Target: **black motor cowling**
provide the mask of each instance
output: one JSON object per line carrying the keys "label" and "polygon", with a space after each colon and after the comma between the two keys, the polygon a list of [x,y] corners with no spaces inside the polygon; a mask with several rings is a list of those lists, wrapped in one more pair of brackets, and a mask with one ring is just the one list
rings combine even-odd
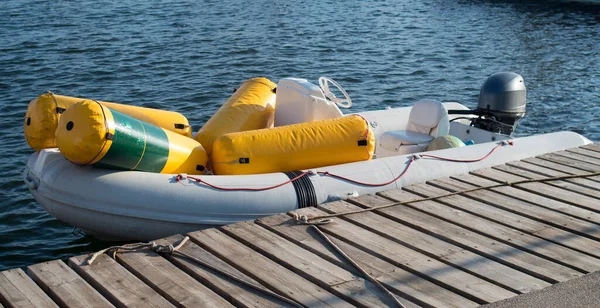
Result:
{"label": "black motor cowling", "polygon": [[525,115],[526,109],[526,89],[523,77],[518,74],[510,72],[500,72],[489,76],[483,84],[480,91],[479,102],[475,113],[480,117],[473,119],[472,124],[474,126],[488,131],[500,133],[506,135],[511,135],[521,118]]}

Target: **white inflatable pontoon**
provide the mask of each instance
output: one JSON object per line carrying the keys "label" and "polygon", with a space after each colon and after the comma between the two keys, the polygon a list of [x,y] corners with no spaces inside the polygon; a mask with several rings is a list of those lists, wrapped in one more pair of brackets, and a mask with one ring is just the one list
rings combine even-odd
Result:
{"label": "white inflatable pontoon", "polygon": [[[456,103],[439,103],[425,99],[410,107],[388,109],[358,113],[368,121],[376,137],[375,159],[365,161],[292,172],[249,175],[214,175],[194,176],[111,170],[76,165],[66,160],[57,149],[48,149],[32,154],[23,173],[25,182],[38,203],[58,219],[100,239],[109,240],[151,240],[177,233],[184,233],[208,227],[234,223],[355,196],[379,192],[442,177],[467,173],[474,170],[525,158],[588,144],[589,140],[573,132],[560,132],[520,138],[510,138],[512,130],[504,131],[505,124],[497,124],[512,110],[520,118],[525,111],[518,108],[504,108],[502,113],[489,122],[482,114],[463,116],[470,112],[464,105]],[[340,102],[327,88],[327,79],[320,88],[300,79],[284,79],[278,84],[275,120],[277,126],[343,115],[332,102]],[[474,141],[473,145],[422,153],[434,138],[449,134],[465,141]],[[456,160],[479,160],[472,162],[452,162],[447,160],[416,155],[420,153]],[[496,110],[493,102],[483,100],[487,112]],[[484,96],[494,91],[481,89],[480,107]],[[352,104],[347,96],[346,105]]]}

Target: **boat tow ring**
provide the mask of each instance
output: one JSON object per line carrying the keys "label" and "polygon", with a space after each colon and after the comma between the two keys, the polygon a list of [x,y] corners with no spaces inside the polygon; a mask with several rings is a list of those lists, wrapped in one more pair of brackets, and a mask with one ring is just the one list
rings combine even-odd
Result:
{"label": "boat tow ring", "polygon": [[[337,82],[330,78],[326,77],[319,77],[319,84],[325,95],[327,99],[333,102],[337,105],[342,108],[350,108],[352,105],[351,99],[347,93]],[[329,90],[329,83],[335,86],[344,96],[344,98],[337,98],[334,93]]]}

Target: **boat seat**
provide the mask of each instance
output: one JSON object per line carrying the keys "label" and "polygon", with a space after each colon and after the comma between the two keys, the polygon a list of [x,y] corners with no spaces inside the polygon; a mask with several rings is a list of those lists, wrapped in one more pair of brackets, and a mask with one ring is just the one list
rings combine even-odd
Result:
{"label": "boat seat", "polygon": [[336,104],[326,99],[324,92],[319,86],[311,83],[305,79],[291,78],[283,78],[278,83],[276,93],[275,115],[274,126],[280,126],[342,117],[343,114]]}
{"label": "boat seat", "polygon": [[424,151],[432,140],[439,136],[448,135],[449,131],[449,123],[447,111],[443,104],[434,100],[426,99],[415,102],[410,112],[408,122],[405,130],[388,131],[381,135],[377,144],[377,149],[376,153],[378,158],[390,156],[420,152]]}

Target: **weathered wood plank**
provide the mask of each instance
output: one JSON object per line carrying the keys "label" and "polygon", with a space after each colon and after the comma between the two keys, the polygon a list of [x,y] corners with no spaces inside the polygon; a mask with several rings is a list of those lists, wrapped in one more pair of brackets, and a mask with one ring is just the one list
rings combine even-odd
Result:
{"label": "weathered wood plank", "polygon": [[0,272],[0,303],[8,307],[21,308],[30,307],[34,308],[39,307],[58,307],[35,283],[26,275],[24,271],[18,268]]}
{"label": "weathered wood plank", "polygon": [[[287,307],[291,305],[263,292],[254,290],[236,281],[209,268],[205,268],[193,261],[177,254],[166,254],[165,258],[212,290],[238,307]],[[261,285],[257,282],[195,244],[189,241],[178,251],[209,264],[213,267],[241,280],[245,281],[254,285]],[[175,235],[167,238],[155,241],[157,244],[166,245],[178,242],[184,237],[180,235]]]}
{"label": "weathered wood plank", "polygon": [[594,143],[596,144],[591,144],[583,146],[581,148],[592,151],[599,152],[600,152],[600,144],[598,143]]}
{"label": "weathered wood plank", "polygon": [[[490,191],[498,193],[505,196],[510,200],[517,199],[524,202],[549,209],[566,215],[597,224],[600,223],[600,214],[592,210],[570,204],[544,196],[544,195],[534,193],[529,190],[517,189],[508,186],[491,188]],[[453,177],[454,179],[478,186],[485,186],[495,184],[497,183],[484,178],[478,177],[471,175],[462,175],[464,176]]]}
{"label": "weathered wood plank", "polygon": [[[489,180],[499,182],[501,183],[505,181],[517,181],[531,179],[543,179],[548,177],[525,170],[505,165],[500,165],[492,168],[473,171],[472,174],[478,175]],[[559,180],[555,181],[550,181],[535,183],[527,183],[519,184],[519,187],[541,186],[545,189],[553,190],[551,186],[556,187],[567,196],[571,196],[570,200],[577,200],[581,198],[579,195],[583,195],[587,197],[586,200],[594,200],[600,203],[600,191],[597,189],[584,186],[565,180]],[[490,178],[490,176],[497,176],[497,178]],[[494,170],[500,171],[502,172],[494,172]]]}
{"label": "weathered wood plank", "polygon": [[[468,307],[478,306],[478,304],[401,268],[376,257],[334,237],[330,237],[331,240],[372,276],[387,287],[391,291],[421,306]],[[283,214],[258,219],[256,223],[260,225],[333,263],[353,271],[354,267],[337,254],[324,239],[309,226],[295,223],[293,219]],[[406,305],[407,301],[402,301]]]}
{"label": "weathered wood plank", "polygon": [[[500,170],[514,174],[516,174],[512,172],[520,172],[516,175],[524,176],[528,178],[536,178],[538,177],[533,177],[530,173],[536,174],[540,176],[539,178],[544,178],[566,176],[572,175],[572,174],[558,170],[548,169],[550,168],[543,167],[526,162],[522,161],[514,161],[508,163],[505,165],[498,166]],[[595,181],[589,178],[572,178],[562,180],[564,181],[575,184],[594,190],[596,190],[596,194],[600,193],[600,181]],[[513,168],[501,168],[504,166],[515,167]],[[523,170],[528,171],[527,173],[522,173]],[[581,172],[577,174],[584,174]]]}
{"label": "weathered wood plank", "polygon": [[223,232],[280,264],[347,301],[359,306],[372,307],[385,307],[395,305],[394,301],[375,285],[359,276],[353,274],[345,269],[323,259],[311,252],[306,250],[252,222],[243,222],[222,227]]}
{"label": "weathered wood plank", "polygon": [[188,234],[193,241],[203,248],[216,255],[247,275],[258,281],[263,285],[272,290],[280,294],[291,298],[307,306],[352,306],[352,305],[320,287],[308,281],[294,272],[254,251],[216,229],[209,229],[193,232]]}
{"label": "weathered wood plank", "polygon": [[[517,188],[576,206],[583,207],[593,210],[600,211],[600,200],[598,196],[600,194],[597,190],[584,187],[579,185],[568,183],[564,181],[553,181],[549,182],[529,183],[518,184]],[[494,182],[514,181],[523,180],[523,177],[512,174],[508,174],[505,172],[493,172],[494,169],[481,169],[470,173]],[[460,179],[460,177],[451,177],[453,178]],[[500,166],[495,169],[499,170]],[[506,169],[511,167],[503,167]]]}
{"label": "weathered wood plank", "polygon": [[554,170],[566,173],[572,175],[579,175],[586,174],[585,180],[595,182],[600,182],[600,176],[590,176],[591,172],[575,168],[554,162],[537,158],[530,158],[522,160],[522,162],[527,164],[534,165],[541,168],[548,170]]}
{"label": "weathered wood plank", "polygon": [[[496,188],[478,193],[465,194],[472,198],[492,205],[551,225],[587,237],[600,241],[600,224],[592,220],[599,216],[594,209],[587,206],[575,206],[576,196],[581,196],[573,192],[570,192],[558,187],[551,188],[549,184],[533,183],[523,183],[513,187],[506,187]],[[512,181],[516,179],[514,175],[496,170],[482,170],[471,173],[478,177],[468,176],[451,177],[475,186],[485,186],[504,181]],[[552,191],[556,192],[554,196],[549,196]],[[530,192],[529,196],[521,191]]]}
{"label": "weathered wood plank", "polygon": [[[369,231],[394,240],[402,244],[429,256],[473,274],[518,293],[525,293],[547,287],[549,283],[480,255],[466,249],[414,229],[379,215],[367,212],[356,215],[345,215],[343,218]],[[342,213],[361,209],[355,205],[342,201],[324,204],[318,207],[332,213]]]}
{"label": "weathered wood plank", "polygon": [[595,165],[600,166],[600,159],[586,155],[583,155],[578,153],[566,151],[556,151],[558,152],[553,152],[553,154],[563,156],[567,158],[584,162]]}
{"label": "weathered wood plank", "polygon": [[[516,294],[455,267],[423,254],[397,242],[398,239],[393,240],[360,227],[342,219],[336,219],[335,222],[320,226],[321,230],[353,245],[375,256],[435,282],[472,300],[479,302],[492,302],[504,298],[515,296]],[[295,212],[306,214],[310,217],[326,214],[323,210],[313,208],[304,208]],[[447,255],[464,250],[461,249],[447,250]]]}
{"label": "weathered wood plank", "polygon": [[[578,252],[563,246],[554,244],[550,241],[522,231],[522,226],[514,227],[519,223],[519,218],[511,215],[507,216],[497,211],[489,211],[485,204],[457,195],[437,199],[433,201],[427,201],[419,202],[419,210],[467,229],[473,232],[479,233],[509,245],[516,246],[520,249],[583,272],[588,273],[600,269],[598,259]],[[378,193],[378,195],[397,201],[407,201],[406,193],[411,192],[424,197],[434,197],[448,194],[448,191],[426,184],[417,184],[403,188],[406,190],[391,190]],[[539,225],[530,225],[527,229],[538,230]],[[409,200],[415,200],[412,196]]]}
{"label": "weathered wood plank", "polygon": [[[600,257],[600,242],[576,234],[562,229],[557,228],[547,223],[531,219],[514,212],[504,210],[496,206],[492,206],[481,200],[492,192],[484,190],[463,194],[468,198],[462,199],[462,203],[453,202],[452,205],[484,218],[506,225],[530,234],[542,237],[550,241],[593,256]],[[447,178],[428,181],[432,185],[450,191],[462,191],[476,186],[460,181],[454,179]],[[503,204],[508,205],[513,201],[507,203],[507,198],[503,198]],[[464,175],[460,178],[472,180],[468,175]],[[479,177],[469,175],[475,180]],[[411,186],[411,191],[420,194],[418,191],[413,191]]]}
{"label": "weathered wood plank", "polygon": [[598,159],[600,159],[600,152],[589,150],[583,147],[578,147],[580,148],[573,148],[564,150],[567,152],[570,152],[586,156]]}
{"label": "weathered wood plank", "polygon": [[[477,253],[489,258],[553,283],[572,279],[583,275],[583,273],[529,253],[516,247],[495,240],[480,234],[472,232],[459,226],[427,214],[419,210],[421,202],[404,204],[374,211],[384,216],[441,239]],[[348,201],[368,208],[376,206],[386,206],[396,202],[376,195],[365,195],[360,197],[349,199]],[[414,200],[420,196],[408,193],[399,196],[406,197],[403,201]]]}
{"label": "weathered wood plank", "polygon": [[[576,179],[570,179],[549,181],[541,182],[541,183],[577,193],[593,198],[600,200],[600,183],[587,180],[582,178],[580,179],[574,178]],[[492,168],[492,170],[498,170],[509,174],[517,179],[525,180],[528,179],[536,179],[536,180],[549,178],[546,176],[516,167],[507,165],[500,165]],[[580,181],[585,184],[581,186]]]}
{"label": "weathered wood plank", "polygon": [[87,260],[91,254],[69,258],[69,266],[72,268],[114,305],[118,307],[174,307],[172,304],[120,265],[106,254],[99,255],[92,265],[87,265]]}
{"label": "weathered wood plank", "polygon": [[111,303],[87,283],[61,260],[55,260],[29,266],[27,269],[29,276],[57,303],[62,307],[114,307]]}
{"label": "weathered wood plank", "polygon": [[549,154],[545,154],[537,157],[537,158],[548,161],[558,163],[570,167],[590,172],[596,172],[600,171],[600,166],[577,160],[572,159],[567,157],[551,153]]}
{"label": "weathered wood plank", "polygon": [[[589,174],[592,172],[579,169],[575,168],[562,164],[551,161],[538,158],[528,158],[521,160],[521,162],[533,165],[535,165],[547,170],[554,170],[574,175],[585,174]],[[600,176],[587,176],[585,179],[592,181],[600,182]]]}
{"label": "weathered wood plank", "polygon": [[158,254],[148,249],[142,249],[135,251],[131,251],[121,252],[117,254],[117,261],[137,277],[168,300],[174,305],[178,307],[233,307],[230,303],[199,282],[194,279]]}
{"label": "weathered wood plank", "polygon": [[[600,239],[600,225],[571,216],[562,215],[563,213],[576,216],[589,217],[588,211],[567,204],[556,207],[556,203],[547,204],[545,203],[533,203],[513,198],[510,194],[516,194],[520,190],[525,190],[533,193],[537,187],[539,192],[543,190],[548,191],[553,190],[549,185],[538,183],[524,183],[518,185],[516,189],[512,187],[504,190],[509,193],[503,195],[496,192],[496,188],[489,191],[484,190],[465,194],[471,198],[520,215],[549,224],[556,227],[598,240]],[[460,180],[474,186],[486,186],[505,181],[513,181],[521,177],[496,170],[488,169],[486,170],[479,170],[471,173],[481,178],[469,176],[463,176],[451,177],[454,179]],[[560,188],[554,188],[558,199],[569,199],[574,202],[573,196],[578,195],[575,193],[569,193]],[[547,193],[540,193],[541,196]]]}

